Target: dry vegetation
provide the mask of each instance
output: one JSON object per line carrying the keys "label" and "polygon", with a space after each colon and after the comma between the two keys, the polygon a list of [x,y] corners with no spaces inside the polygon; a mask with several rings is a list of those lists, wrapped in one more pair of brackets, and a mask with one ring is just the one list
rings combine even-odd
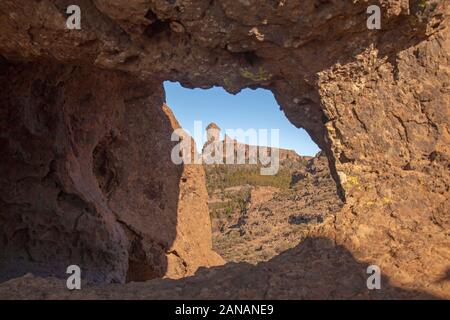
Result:
{"label": "dry vegetation", "polygon": [[228,261],[243,261],[253,263],[265,261],[298,244],[308,233],[309,228],[321,223],[340,208],[340,202],[336,194],[335,184],[330,176],[326,159],[321,157],[307,161],[303,159],[296,161],[287,160],[282,162],[279,173],[273,176],[261,176],[257,165],[216,165],[206,166],[207,185],[209,196],[209,207],[213,229],[213,241],[214,249]]}

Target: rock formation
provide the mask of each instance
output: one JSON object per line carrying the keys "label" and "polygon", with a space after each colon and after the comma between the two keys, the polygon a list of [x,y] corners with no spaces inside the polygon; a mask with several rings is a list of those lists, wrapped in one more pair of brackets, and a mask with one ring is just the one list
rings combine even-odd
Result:
{"label": "rock formation", "polygon": [[[211,223],[207,201],[208,196],[206,188],[205,177],[205,173],[202,166],[191,164],[184,164],[179,186],[179,196],[177,206],[177,220],[176,237],[169,251],[167,258],[170,262],[165,276],[171,278],[179,278],[194,274],[199,267],[204,267],[220,265],[225,261],[216,253],[212,249],[212,242]],[[170,121],[172,129],[180,129],[181,127],[169,107],[164,104],[163,109]],[[182,139],[191,139],[191,155],[197,150],[193,138],[186,134],[182,134]]]}
{"label": "rock formation", "polygon": [[[211,123],[206,127],[207,139],[202,149],[203,156],[204,160],[211,156],[213,164],[262,164],[261,155],[270,158],[271,154],[276,154],[277,161],[291,160],[294,161],[301,161],[302,157],[298,155],[295,151],[286,149],[267,146],[261,146],[254,144],[241,143],[236,139],[225,134],[223,140],[220,140],[221,130],[215,123]],[[214,158],[214,152],[219,152],[223,154],[223,158]],[[248,139],[244,132],[242,139]],[[232,149],[228,152],[228,148]],[[238,159],[240,155],[242,159]]]}
{"label": "rock formation", "polygon": [[0,221],[0,276],[3,280],[30,272],[40,275],[65,276],[66,267],[74,263],[82,268],[85,280],[96,282],[118,282],[146,280],[162,276],[176,278],[191,274],[200,266],[220,264],[222,260],[211,249],[211,229],[206,201],[207,197],[202,169],[174,165],[170,158],[173,144],[170,140],[171,133],[179,126],[162,100],[163,91],[160,83],[139,84],[127,75],[111,71],[93,71],[84,67],[30,63],[26,64],[3,64],[0,80],[3,85],[0,93],[1,111]]}
{"label": "rock formation", "polygon": [[[124,281],[130,260],[134,274],[163,275],[165,257],[179,251],[169,250],[176,236],[178,188],[182,169],[166,161],[170,127],[160,108],[164,94],[160,86],[163,80],[180,81],[184,86],[206,88],[218,84],[233,94],[246,87],[271,89],[290,122],[306,129],[326,154],[338,191],[346,203],[334,218],[315,230],[298,248],[274,260],[279,267],[261,266],[265,281],[252,267],[224,267],[221,272],[180,281],[181,291],[169,297],[184,296],[199,297],[223,295],[229,297],[400,297],[405,292],[414,297],[424,294],[450,298],[448,275],[450,257],[449,134],[449,1],[424,0],[286,1],[231,0],[209,1],[126,0],[80,0],[81,30],[67,30],[65,9],[72,2],[63,0],[1,0],[0,5],[1,130],[0,233],[2,276],[27,271],[59,271],[72,256],[88,266],[88,277],[101,282]],[[377,293],[368,293],[359,272],[369,264],[377,264],[392,285]],[[366,29],[368,3],[381,6],[381,30]],[[161,288],[139,298],[173,293],[176,284],[156,280],[144,288]],[[6,284],[4,288],[13,295],[12,286],[42,285],[42,280],[27,279]],[[268,270],[287,270],[292,265],[290,277],[268,277]],[[213,276],[220,277],[209,292],[191,289],[210,283]],[[301,282],[294,288],[283,290],[294,278]],[[124,295],[135,287],[117,288]],[[245,288],[264,288],[264,294]]]}

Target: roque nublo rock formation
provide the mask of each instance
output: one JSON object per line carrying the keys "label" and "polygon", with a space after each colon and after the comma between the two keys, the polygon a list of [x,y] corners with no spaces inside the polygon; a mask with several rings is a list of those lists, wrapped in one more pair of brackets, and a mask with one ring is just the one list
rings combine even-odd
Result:
{"label": "roque nublo rock formation", "polygon": [[[290,122],[306,129],[326,155],[339,193],[345,204],[340,212],[310,234],[310,240],[255,270],[249,266],[214,268],[214,274],[179,282],[186,288],[178,292],[163,280],[150,281],[147,286],[164,289],[152,291],[150,296],[189,297],[260,297],[327,298],[366,297],[367,290],[357,262],[348,262],[351,256],[363,266],[377,264],[391,285],[409,292],[413,298],[417,292],[450,299],[449,271],[450,267],[450,200],[449,193],[450,144],[449,121],[450,68],[449,1],[424,0],[329,0],[197,0],[4,0],[0,1],[0,274],[3,281],[31,272],[39,276],[52,275],[63,276],[68,263],[81,264],[87,280],[104,283],[151,279],[166,276],[175,278],[194,273],[198,266],[221,265],[222,261],[212,250],[204,184],[193,181],[205,179],[201,168],[177,166],[170,161],[171,135],[176,123],[164,106],[163,80],[180,81],[184,86],[205,88],[217,85],[234,94],[247,87],[271,89]],[[381,6],[382,20],[381,30],[367,30],[367,9],[370,3]],[[66,7],[76,3],[81,9],[81,30],[66,29]],[[267,276],[266,267],[281,271],[294,265],[301,287],[287,277],[256,277],[258,271]],[[0,286],[0,297],[21,296],[13,281]],[[214,276],[219,280],[210,292],[187,289],[196,285],[207,286]],[[396,291],[380,290],[379,297],[396,297]],[[253,281],[261,291],[243,290]],[[31,286],[33,281],[25,280],[17,286]],[[35,287],[46,288],[39,278]]]}

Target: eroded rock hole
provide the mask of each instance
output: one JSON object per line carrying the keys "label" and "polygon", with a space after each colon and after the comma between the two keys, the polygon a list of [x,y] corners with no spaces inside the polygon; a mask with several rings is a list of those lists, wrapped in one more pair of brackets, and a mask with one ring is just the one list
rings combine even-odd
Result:
{"label": "eroded rock hole", "polygon": [[126,276],[126,282],[139,282],[164,276],[166,265],[163,251],[157,248],[153,248],[149,249],[145,244],[143,237],[129,227],[125,223],[121,222],[122,225],[130,242],[129,247],[129,253],[128,268]]}
{"label": "eroded rock hole", "polygon": [[146,28],[144,31],[145,35],[149,37],[150,38],[162,33],[166,31],[170,31],[170,21],[156,20],[148,26]]}
{"label": "eroded rock hole", "polygon": [[[217,159],[217,152],[222,150],[225,154],[231,140],[234,148],[233,153],[235,157],[242,147],[245,160],[244,164],[229,163],[224,155],[223,163],[202,163],[206,176],[206,183],[208,194],[208,206],[212,225],[213,239],[213,248],[228,262],[245,262],[256,263],[269,260],[275,256],[297,245],[307,237],[309,231],[332,219],[334,215],[342,206],[335,183],[331,175],[327,157],[310,138],[307,133],[294,127],[281,111],[270,91],[260,89],[253,91],[248,89],[233,97],[220,88],[206,90],[196,89],[185,89],[174,83],[166,83],[167,102],[173,110],[182,127],[196,140],[197,151],[204,158],[210,156]],[[279,154],[279,169],[275,175],[261,175],[261,168],[265,166],[260,162],[252,164],[250,159],[253,151],[255,145],[258,156],[262,146],[272,146],[264,152],[269,157],[273,154]],[[252,131],[261,134],[265,129],[270,137],[271,130],[279,130],[278,146],[273,145],[274,141],[263,142],[257,135],[254,141],[250,136]],[[233,130],[245,132],[244,136],[229,136]],[[257,57],[250,53],[244,56],[250,61],[256,62]],[[215,143],[220,148],[211,148]]]}
{"label": "eroded rock hole", "polygon": [[258,63],[259,59],[255,52],[251,51],[244,53],[244,58],[246,61],[250,66],[254,66]]}
{"label": "eroded rock hole", "polygon": [[109,149],[112,147],[113,139],[111,136],[107,136],[97,145],[93,152],[93,170],[98,182],[99,186],[103,193],[107,196],[112,192],[113,188],[117,183],[117,175],[116,170],[113,164],[112,154]]}

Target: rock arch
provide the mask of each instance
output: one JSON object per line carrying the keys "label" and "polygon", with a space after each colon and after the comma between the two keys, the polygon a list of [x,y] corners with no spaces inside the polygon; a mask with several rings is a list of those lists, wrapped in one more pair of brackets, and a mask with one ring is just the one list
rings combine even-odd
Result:
{"label": "rock arch", "polygon": [[[327,154],[334,177],[346,205],[334,220],[316,232],[349,249],[359,260],[378,264],[395,284],[448,296],[448,283],[440,281],[447,270],[449,257],[448,222],[449,202],[448,67],[448,4],[443,1],[378,1],[383,13],[381,30],[366,30],[366,11],[369,1],[234,1],[175,1],[107,0],[81,1],[82,30],[65,30],[65,1],[21,1],[3,1],[0,5],[0,53],[2,57],[2,82],[9,85],[2,92],[2,112],[9,114],[16,102],[31,106],[32,89],[47,93],[46,99],[59,99],[61,90],[72,86],[74,96],[79,91],[73,81],[92,84],[89,89],[97,88],[81,105],[111,96],[125,105],[117,115],[107,115],[120,118],[132,111],[155,113],[163,101],[162,80],[176,80],[189,87],[207,87],[218,84],[233,94],[245,87],[262,87],[272,90],[290,121],[308,131],[314,140]],[[23,114],[13,116],[2,126],[6,128],[20,120],[26,130],[40,136],[48,130],[42,123],[64,123],[66,110],[55,110],[51,117],[36,124]],[[2,147],[27,163],[27,154],[17,152],[16,136],[12,133],[8,137],[2,136]],[[118,237],[113,251],[126,252],[127,228],[119,228],[105,237]],[[12,81],[22,69],[26,79],[37,78],[36,72],[49,78],[45,81],[33,81],[21,94],[17,94],[27,80]],[[108,188],[114,188],[115,169],[108,167],[107,174]],[[120,265],[115,270],[120,276],[99,281],[123,281],[126,273]],[[51,158],[61,145],[57,142],[53,148],[39,150]],[[159,199],[159,187],[153,187],[142,193]],[[20,229],[14,234],[28,244],[29,233]],[[15,218],[9,216],[12,211],[2,209],[4,226]],[[2,169],[16,165],[7,157],[2,160]],[[33,106],[36,115],[51,101]],[[108,132],[103,143],[109,144],[116,133]],[[13,206],[6,197],[0,200],[3,208]],[[78,203],[80,199],[64,196],[64,202]],[[88,179],[80,174],[81,183],[88,189]],[[27,143],[40,145],[39,140],[24,138]],[[180,176],[179,169],[169,169],[175,178]],[[104,213],[104,225],[108,225],[110,214]],[[70,148],[83,154],[69,139]],[[2,231],[4,243],[9,241],[6,231]],[[96,147],[89,141],[89,153]],[[144,274],[153,273],[144,266]],[[60,79],[48,86],[50,79]]]}

